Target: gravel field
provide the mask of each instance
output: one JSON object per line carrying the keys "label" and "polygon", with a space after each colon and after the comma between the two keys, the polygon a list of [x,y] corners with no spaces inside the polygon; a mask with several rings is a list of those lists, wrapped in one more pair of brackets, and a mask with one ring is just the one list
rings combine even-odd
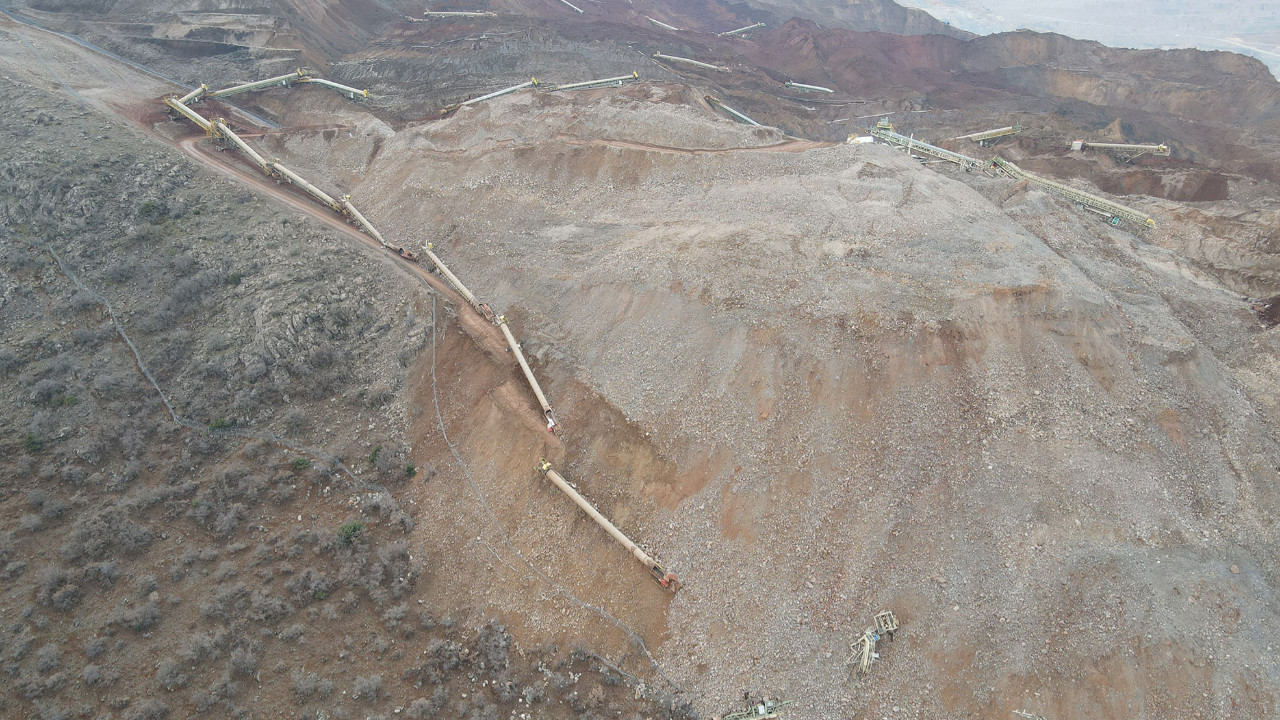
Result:
{"label": "gravel field", "polygon": [[[397,493],[418,514],[408,547],[432,560],[417,595],[437,613],[500,618],[533,657],[597,656],[653,707],[608,706],[620,712],[671,714],[671,692],[703,717],[719,716],[749,690],[798,700],[786,718],[989,718],[1025,711],[1047,718],[1275,718],[1280,691],[1277,538],[1280,396],[1275,381],[1280,335],[1260,323],[1243,295],[1273,282],[1267,243],[1221,237],[1232,221],[1255,232],[1268,215],[1232,216],[1221,206],[1133,195],[1119,199],[1151,213],[1161,227],[1144,235],[1113,227],[1027,184],[920,163],[882,145],[829,144],[736,124],[712,112],[692,86],[645,83],[566,95],[523,92],[427,122],[393,122],[328,95],[297,92],[269,103],[297,129],[252,140],[327,190],[347,193],[392,242],[427,243],[516,329],[564,427],[548,436],[516,366],[460,321],[467,311],[441,303],[391,260],[317,243],[317,268],[305,254],[306,238],[256,209],[238,230],[236,252],[254,256],[253,272],[220,293],[253,293],[207,323],[227,340],[203,365],[175,363],[165,382],[195,389],[199,373],[231,373],[218,407],[241,408],[243,423],[282,429],[285,419],[234,391],[263,377],[283,383],[296,350],[328,334],[350,349],[352,417],[311,425],[312,439],[363,449],[379,440],[358,429],[374,420],[430,477]],[[545,456],[610,518],[679,573],[686,587],[673,598],[533,470]],[[866,678],[848,661],[849,645],[883,608],[895,611],[903,627]],[[139,166],[137,185],[186,199],[195,170],[179,162]],[[194,220],[193,267],[216,266],[222,241]],[[233,185],[220,179],[200,199],[234,213]],[[107,241],[73,257],[82,266],[115,259]],[[106,110],[110,76],[76,92]],[[166,307],[140,295],[120,302],[158,317]],[[160,142],[167,124],[123,110]],[[203,423],[220,417],[206,400],[183,405]],[[183,347],[182,329],[158,325],[156,341]],[[21,83],[55,81],[32,64]]]}
{"label": "gravel field", "polygon": [[[883,146],[841,146],[762,152],[787,139],[720,120],[690,105],[671,105],[676,88],[645,85],[562,100],[520,95],[388,135],[367,133],[334,140],[292,138],[287,148],[316,165],[347,157],[355,194],[393,235],[428,239],[484,299],[514,315],[562,410],[569,475],[680,572],[687,586],[646,636],[663,638],[657,660],[709,715],[752,687],[804,700],[791,716],[827,718],[833,707],[855,717],[1001,717],[1018,708],[1053,717],[1269,716],[1277,679],[1275,593],[1275,387],[1262,377],[1275,360],[1276,336],[1256,323],[1244,299],[1162,244],[1177,227],[1159,204],[1142,205],[1170,227],[1142,237],[1092,220],[1056,198],[1006,180],[925,167]],[[525,542],[581,544],[554,554],[564,566],[625,557],[552,500],[537,511],[560,516]],[[847,645],[884,607],[896,610],[905,627],[867,681],[852,676]],[[488,464],[491,498],[513,481],[532,482],[506,454],[536,455],[525,446],[476,440],[470,447],[474,465]],[[598,430],[584,408],[597,401],[614,407],[631,430],[620,448],[579,437]],[[558,622],[531,610],[531,623],[557,634]],[[646,605],[624,591],[608,594],[618,605]]]}

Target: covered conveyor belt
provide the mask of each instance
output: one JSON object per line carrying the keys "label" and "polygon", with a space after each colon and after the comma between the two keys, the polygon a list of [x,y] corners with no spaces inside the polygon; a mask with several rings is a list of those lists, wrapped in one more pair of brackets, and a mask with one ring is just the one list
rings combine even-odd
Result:
{"label": "covered conveyor belt", "polygon": [[1157,156],[1167,157],[1171,155],[1171,150],[1167,145],[1110,143],[1100,143],[1074,140],[1071,147],[1075,151],[1080,151],[1088,149],[1103,149],[1133,159],[1144,154],[1150,154]]}
{"label": "covered conveyor belt", "polygon": [[645,17],[649,22],[658,27],[671,31],[681,32],[680,28],[668,24],[660,21],[648,16]]}
{"label": "covered conveyor belt", "polygon": [[177,102],[183,105],[187,105],[205,96],[209,91],[208,85],[200,84],[199,86],[183,97],[177,100]]}
{"label": "covered conveyor belt", "polygon": [[377,229],[366,219],[350,201],[350,195],[345,195],[338,199],[348,215],[363,229],[371,236],[378,240],[380,244],[387,246],[388,244]]}
{"label": "covered conveyor belt", "polygon": [[198,126],[208,134],[212,133],[213,127],[212,123],[196,113],[176,98],[167,96],[164,100],[169,107],[171,116],[176,113],[181,115]]}
{"label": "covered conveyor belt", "polygon": [[267,174],[272,174],[269,165],[260,154],[255,151],[228,127],[222,119],[214,119],[213,124],[213,135],[230,143],[248,156],[258,168]]}
{"label": "covered conveyor belt", "polygon": [[269,164],[272,171],[289,182],[298,186],[324,204],[337,212],[344,212],[344,207],[330,196],[277,161],[273,161]]}
{"label": "covered conveyor belt", "polygon": [[728,68],[707,63],[700,61],[678,56],[673,56],[660,53],[654,53],[652,57],[659,60],[664,60],[670,62],[674,62],[701,68],[718,72],[731,72]]}
{"label": "covered conveyor belt", "polygon": [[992,162],[993,166],[1014,179],[1024,180],[1072,200],[1079,205],[1105,216],[1114,225],[1118,225],[1123,218],[1141,227],[1156,228],[1155,220],[1145,214],[1115,202],[1039,176],[1023,170],[1013,163],[997,156]]}
{"label": "covered conveyor belt", "polygon": [[561,85],[557,85],[548,87],[548,91],[558,91],[588,89],[607,87],[620,87],[625,84],[639,79],[638,72],[633,72],[629,75],[621,76],[581,82]]}
{"label": "covered conveyor belt", "polygon": [[558,488],[573,500],[584,512],[644,566],[654,580],[664,588],[674,593],[680,589],[681,584],[677,577],[666,569],[641,549],[605,517],[558,473],[552,467],[545,459],[538,464],[538,470]]}
{"label": "covered conveyor belt", "polygon": [[497,13],[486,11],[424,11],[424,17],[429,18],[445,19],[450,18],[493,18],[497,17]]}
{"label": "covered conveyor belt", "polygon": [[219,90],[204,93],[203,98],[220,98],[229,97],[247,92],[279,86],[288,86],[298,81],[305,76],[304,70],[298,69],[292,73],[262,80],[237,85]]}
{"label": "covered conveyor belt", "polygon": [[951,138],[954,140],[970,140],[984,147],[989,143],[1004,137],[1022,132],[1023,127],[1019,124],[969,134]]}
{"label": "covered conveyor belt", "polygon": [[744,114],[726,105],[715,97],[709,95],[704,97],[704,100],[713,107],[719,109],[735,119],[746,124],[759,127],[763,127],[761,124]]}
{"label": "covered conveyor belt", "polygon": [[549,432],[556,432],[557,426],[554,412],[547,399],[523,352],[522,346],[516,339],[509,327],[504,316],[496,317],[488,305],[479,301],[475,295],[447,266],[434,252],[434,244],[428,243],[423,246],[423,251],[437,270],[460,295],[478,312],[491,321],[498,325],[512,353],[519,365],[544,414]]}
{"label": "covered conveyor belt", "polygon": [[977,159],[922,142],[910,137],[902,135],[893,131],[893,126],[883,120],[870,130],[870,135],[895,146],[904,148],[909,152],[917,152],[932,156],[958,165],[967,171],[984,166],[985,163]]}
{"label": "covered conveyor belt", "polygon": [[264,90],[279,87],[289,87],[295,84],[313,84],[335,90],[353,100],[368,98],[370,92],[324,79],[307,75],[304,69],[298,69],[292,73],[262,80],[242,84],[214,91],[204,84],[176,101],[184,106],[205,99],[219,99],[254,91]]}
{"label": "covered conveyor belt", "polygon": [[308,83],[330,88],[335,90],[352,100],[367,98],[369,97],[369,91],[355,88],[321,78],[311,77],[304,77],[299,80],[300,83]]}
{"label": "covered conveyor belt", "polygon": [[786,81],[783,86],[793,89],[809,92],[814,92],[828,94],[833,94],[834,90],[825,87],[791,81]]}
{"label": "covered conveyor belt", "polygon": [[496,321],[527,380],[542,408],[547,424],[548,431],[555,432],[557,425],[553,411],[535,376],[524,355],[521,344],[515,338],[508,325],[504,316],[499,316]]}
{"label": "covered conveyor belt", "polygon": [[422,249],[437,270],[449,283],[475,310],[492,322],[496,322],[496,317],[488,305],[480,302],[472,292],[441,260],[433,251],[433,243],[427,243]]}
{"label": "covered conveyor belt", "polygon": [[485,95],[452,105],[448,106],[444,109],[444,114],[450,113],[462,107],[473,105],[527,88],[534,87],[540,84],[537,78],[531,78],[531,80],[520,84],[489,93]]}
{"label": "covered conveyor belt", "polygon": [[742,35],[758,29],[766,27],[766,23],[762,22],[758,22],[751,25],[724,32],[718,33],[717,37],[730,37]]}

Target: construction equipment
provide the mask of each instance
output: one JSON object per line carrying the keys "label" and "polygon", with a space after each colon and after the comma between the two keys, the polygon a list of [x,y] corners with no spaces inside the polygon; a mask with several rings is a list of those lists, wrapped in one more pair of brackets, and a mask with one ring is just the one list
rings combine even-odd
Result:
{"label": "construction equipment", "polygon": [[1019,124],[955,137],[951,140],[970,140],[977,143],[982,147],[986,147],[1004,137],[1022,132],[1024,128]]}
{"label": "construction equipment", "polygon": [[320,78],[306,76],[299,79],[298,83],[305,83],[316,84],[336,90],[350,99],[354,100],[368,98],[370,91],[358,89]]}
{"label": "construction equipment", "polygon": [[1082,151],[1086,149],[1097,149],[1108,150],[1127,161],[1131,161],[1142,155],[1149,153],[1155,156],[1169,157],[1171,153],[1170,148],[1166,145],[1103,143],[1097,143],[1075,140],[1070,147],[1074,151]]}
{"label": "construction equipment", "polygon": [[585,12],[567,0],[560,0],[560,2],[573,10],[579,14],[583,14]]}
{"label": "construction equipment", "polygon": [[207,92],[195,99],[209,98],[209,99],[229,97],[248,92],[279,86],[287,87],[305,77],[305,69],[298,69],[292,73],[262,80],[237,85],[219,90]]}
{"label": "construction equipment", "polygon": [[250,158],[256,166],[266,174],[270,176],[271,172],[268,164],[262,156],[255,151],[228,127],[225,123],[225,119],[217,118],[211,121],[213,127],[210,134],[218,143],[220,149],[234,147],[238,149]]}
{"label": "construction equipment", "polygon": [[713,107],[718,108],[735,119],[746,124],[759,127],[763,127],[762,125],[744,114],[726,105],[719,100],[709,95],[703,97],[707,103]]}
{"label": "construction equipment", "polygon": [[298,186],[318,201],[353,220],[359,227],[385,247],[406,260],[418,263],[420,256],[407,248],[387,242],[379,232],[350,201],[350,195],[345,195],[337,200],[275,160],[268,162],[233,131],[223,118],[205,119],[171,95],[164,100],[172,116],[181,115],[201,127],[214,141],[219,149],[236,148],[247,157],[266,175]]}
{"label": "construction equipment", "polygon": [[557,424],[553,411],[546,398],[524,355],[521,344],[516,340],[507,323],[505,315],[496,317],[496,322],[508,343],[510,348],[543,410],[547,425],[547,430],[552,433],[556,432]]}
{"label": "construction equipment", "polygon": [[423,250],[441,275],[445,277],[451,286],[478,312],[488,320],[496,323],[497,319],[489,305],[479,302],[475,295],[468,289],[440,259],[433,251],[434,244],[428,243],[423,246]]}
{"label": "construction equipment", "polygon": [[892,145],[906,149],[909,154],[917,152],[932,156],[939,159],[957,164],[967,172],[986,164],[977,159],[916,140],[912,137],[905,136],[895,132],[892,125],[885,119],[881,119],[870,131],[871,135]]}
{"label": "construction equipment", "polygon": [[659,585],[673,593],[678,592],[682,584],[675,575],[664,568],[641,549],[600,513],[569,483],[551,467],[550,463],[544,459],[540,459],[537,469],[580,507],[585,513],[608,533],[647,569],[651,576]]}
{"label": "construction equipment", "polygon": [[384,247],[394,252],[404,259],[417,263],[420,259],[418,254],[404,247],[387,242],[380,233],[358,210],[350,201],[350,195],[343,195],[339,200],[347,216],[353,220],[355,224],[376,240]]}
{"label": "construction equipment", "polygon": [[762,696],[753,696],[745,692],[743,698],[745,707],[728,713],[722,716],[721,720],[757,720],[777,718],[782,710],[796,701],[791,700],[781,701]]}
{"label": "construction equipment", "polygon": [[448,11],[424,11],[424,16],[428,18],[435,18],[439,19],[450,18],[468,18],[497,17],[497,13],[491,12]]}
{"label": "construction equipment", "polygon": [[646,19],[654,25],[664,29],[677,32],[681,32],[681,29],[660,21],[646,15]]}
{"label": "construction equipment", "polygon": [[873,617],[873,627],[867,628],[864,632],[851,646],[851,655],[845,662],[857,662],[859,671],[863,674],[868,674],[872,666],[879,658],[876,648],[878,642],[886,636],[891,641],[899,625],[897,620],[891,611],[882,611]]}
{"label": "construction equipment", "polygon": [[205,84],[202,83],[188,94],[177,100],[177,102],[183,105],[187,105],[192,102],[196,101],[200,99],[209,92],[209,87]]}
{"label": "construction equipment", "polygon": [[283,165],[276,159],[269,163],[270,170],[285,181],[298,186],[325,205],[338,212],[344,212],[344,207],[330,196]]}
{"label": "construction equipment", "polygon": [[343,195],[339,200],[346,214],[354,220],[356,225],[360,227],[381,244],[388,245],[380,233],[356,208],[350,201],[350,195]]}
{"label": "construction equipment", "polygon": [[678,56],[672,56],[660,53],[654,53],[652,57],[659,60],[665,60],[669,62],[681,63],[718,72],[731,72],[728,68]]}
{"label": "construction equipment", "polygon": [[792,81],[788,81],[783,84],[786,87],[803,91],[812,92],[816,92],[830,94],[834,93],[834,90],[820,86],[799,83]]}
{"label": "construction equipment", "polygon": [[498,325],[529,384],[544,413],[548,431],[555,432],[558,426],[554,413],[523,352],[522,345],[517,341],[509,327],[505,316],[496,316],[488,304],[480,302],[474,294],[443,262],[433,251],[434,245],[427,242],[423,247],[423,251],[436,269],[459,294],[478,312],[488,320]]}
{"label": "construction equipment", "polygon": [[766,27],[766,23],[762,22],[759,22],[752,25],[725,32],[718,33],[718,37],[729,37],[736,36],[747,33],[760,28]]}
{"label": "construction equipment", "polygon": [[992,162],[992,167],[1017,180],[1024,180],[1072,200],[1079,208],[1095,213],[1107,219],[1110,224],[1118,226],[1122,220],[1127,220],[1140,227],[1155,229],[1156,225],[1155,220],[1141,212],[1120,204],[1054,181],[1033,174],[1023,170],[1013,163],[996,156]]}
{"label": "construction equipment", "polygon": [[622,76],[562,85],[549,86],[547,91],[557,91],[587,89],[591,89],[605,87],[620,87],[626,83],[639,80],[638,72],[634,72],[630,75]]}
{"label": "construction equipment", "polygon": [[526,88],[534,87],[539,85],[537,78],[531,78],[531,80],[523,83],[500,90],[456,104],[448,106],[444,109],[442,114],[446,115],[462,107],[477,104],[498,97],[519,91]]}
{"label": "construction equipment", "polygon": [[370,92],[323,79],[307,75],[304,69],[298,69],[292,73],[263,80],[242,84],[211,92],[205,83],[176,101],[184,106],[206,99],[224,98],[249,92],[277,87],[289,87],[295,84],[311,83],[336,90],[352,100],[368,98]]}
{"label": "construction equipment", "polygon": [[212,123],[196,113],[188,107],[177,98],[171,96],[165,98],[164,101],[170,108],[169,112],[170,116],[176,118],[177,115],[181,115],[189,120],[198,126],[208,134],[212,132]]}

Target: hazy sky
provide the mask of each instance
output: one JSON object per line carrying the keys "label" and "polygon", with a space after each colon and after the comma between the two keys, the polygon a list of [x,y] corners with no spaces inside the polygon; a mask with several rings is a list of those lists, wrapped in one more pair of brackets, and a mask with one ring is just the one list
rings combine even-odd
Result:
{"label": "hazy sky", "polygon": [[1122,47],[1192,47],[1215,50],[1230,50],[1253,56],[1267,64],[1274,74],[1280,73],[1280,0],[897,0],[900,4],[921,8],[959,28],[982,34],[1026,28],[1054,32]]}

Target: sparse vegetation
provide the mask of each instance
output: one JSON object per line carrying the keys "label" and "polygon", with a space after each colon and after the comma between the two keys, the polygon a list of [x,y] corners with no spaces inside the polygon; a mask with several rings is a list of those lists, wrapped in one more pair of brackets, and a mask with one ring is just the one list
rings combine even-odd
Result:
{"label": "sparse vegetation", "polygon": [[[419,698],[409,715],[450,716],[464,691],[469,697],[457,717],[491,717],[524,678],[536,683],[536,652],[505,685],[471,694],[469,676],[488,673],[471,624],[438,622],[415,598],[424,563],[402,538],[413,528],[412,510],[389,491],[361,489],[354,507],[345,502],[352,487],[304,447],[318,443],[336,455],[367,456],[383,481],[419,476],[400,435],[387,435],[373,452],[345,437],[345,419],[396,401],[398,381],[387,382],[403,338],[372,332],[383,320],[379,281],[345,279],[350,300],[325,297],[316,272],[336,276],[364,260],[307,238],[307,262],[260,270],[282,241],[256,221],[272,213],[254,196],[231,217],[223,209],[227,188],[204,181],[163,153],[130,146],[124,159],[110,141],[79,145],[80,127],[102,130],[73,114],[71,143],[46,157],[31,157],[68,176],[67,184],[35,182],[26,160],[0,179],[9,242],[0,242],[0,262],[9,281],[1,313],[21,312],[22,331],[5,336],[0,351],[10,452],[1,458],[12,526],[0,532],[0,573],[14,599],[0,642],[6,682],[0,685],[0,716],[156,720],[172,717],[396,717],[393,704]],[[143,359],[184,421],[176,424],[109,319],[96,310],[99,297],[111,300]],[[403,639],[455,649],[417,689],[417,660]],[[33,241],[54,246],[90,290],[78,289]],[[13,159],[14,130],[0,125],[0,161]],[[40,93],[15,86],[0,94],[0,109],[11,110],[8,93]],[[267,437],[287,433],[299,449],[287,451]],[[272,320],[257,328],[251,315],[268,306]],[[88,213],[47,213],[45,208],[66,205]],[[234,428],[264,436],[254,441],[226,431]],[[325,429],[324,441],[301,433]]]}
{"label": "sparse vegetation", "polygon": [[162,220],[168,213],[168,208],[162,203],[156,200],[147,200],[139,205],[137,211],[137,217],[141,220],[152,223],[156,223]]}
{"label": "sparse vegetation", "polygon": [[353,696],[358,699],[363,699],[371,703],[376,702],[382,686],[382,679],[381,675],[372,675],[365,677],[357,677],[353,686]]}
{"label": "sparse vegetation", "polygon": [[308,672],[301,669],[294,669],[290,677],[292,690],[299,701],[305,701],[310,699],[314,696],[322,699],[327,697],[334,691],[332,682],[312,672]]}
{"label": "sparse vegetation", "polygon": [[342,545],[347,546],[352,545],[359,533],[365,529],[365,523],[360,520],[353,520],[342,524],[338,530],[338,538]]}

